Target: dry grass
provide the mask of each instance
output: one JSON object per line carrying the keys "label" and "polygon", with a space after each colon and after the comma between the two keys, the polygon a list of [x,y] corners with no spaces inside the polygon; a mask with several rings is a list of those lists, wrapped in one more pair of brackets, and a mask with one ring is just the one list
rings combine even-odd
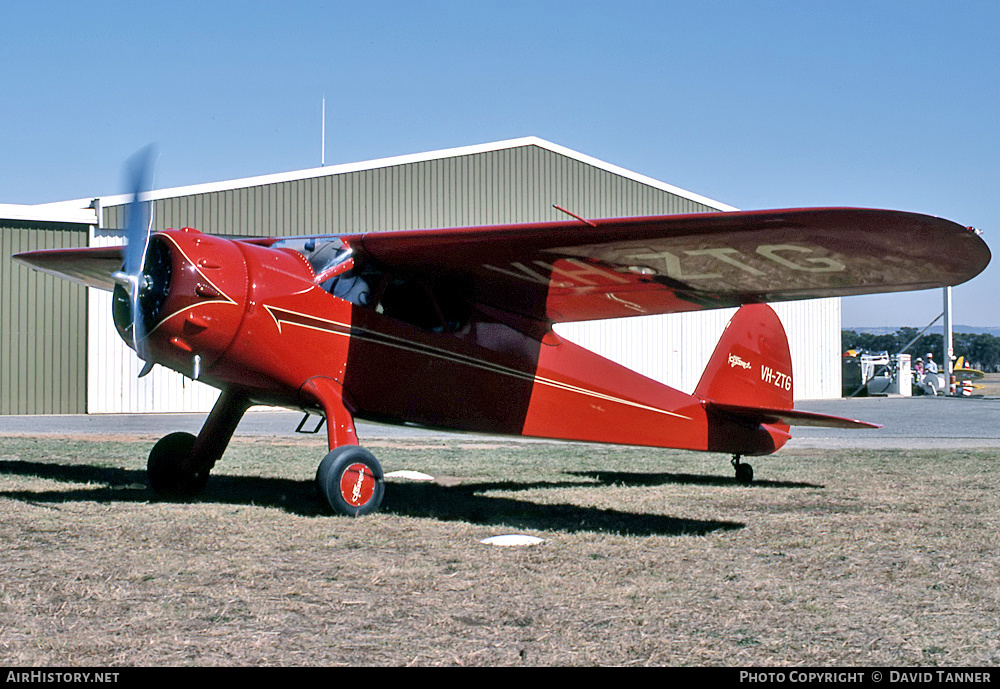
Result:
{"label": "dry grass", "polygon": [[[1000,520],[996,459],[988,452],[790,451],[754,461],[760,483],[748,488],[733,484],[726,459],[717,455],[582,445],[456,442],[421,448],[383,442],[376,450],[387,470],[416,469],[447,477],[432,485],[390,484],[384,513],[356,520],[326,516],[310,484],[323,449],[311,442],[277,444],[258,439],[234,442],[201,500],[187,504],[155,501],[145,488],[142,468],[150,443],[0,437],[0,533],[6,546],[0,564],[0,662],[9,665],[774,665],[996,665],[1000,660],[1000,567],[996,558]],[[513,531],[540,535],[546,543],[526,549],[481,546],[479,538]]]}

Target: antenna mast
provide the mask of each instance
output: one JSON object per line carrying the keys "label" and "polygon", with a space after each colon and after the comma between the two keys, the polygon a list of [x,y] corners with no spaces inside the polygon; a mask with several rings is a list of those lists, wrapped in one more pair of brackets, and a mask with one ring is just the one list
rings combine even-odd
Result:
{"label": "antenna mast", "polygon": [[325,166],[325,95],[322,99],[321,114],[321,166]]}

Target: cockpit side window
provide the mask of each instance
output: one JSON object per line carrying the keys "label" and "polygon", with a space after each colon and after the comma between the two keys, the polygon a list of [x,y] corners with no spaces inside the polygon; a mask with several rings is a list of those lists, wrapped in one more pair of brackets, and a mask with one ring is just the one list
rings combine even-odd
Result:
{"label": "cockpit side window", "polygon": [[441,333],[446,332],[456,332],[465,327],[471,318],[472,310],[466,301],[447,288],[430,285],[421,281],[401,276],[387,276],[383,278],[379,291],[376,307],[377,311],[389,317],[406,322],[428,331]]}

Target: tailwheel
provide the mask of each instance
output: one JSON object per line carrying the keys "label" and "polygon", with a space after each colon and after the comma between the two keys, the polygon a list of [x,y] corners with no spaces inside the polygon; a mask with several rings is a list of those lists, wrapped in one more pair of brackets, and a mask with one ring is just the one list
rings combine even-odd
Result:
{"label": "tailwheel", "polygon": [[209,475],[210,467],[198,468],[198,464],[191,455],[197,437],[187,432],[176,432],[168,435],[160,439],[151,450],[147,464],[147,477],[150,488],[158,494],[171,497],[191,497],[199,493],[205,488]]}
{"label": "tailwheel", "polygon": [[381,504],[384,494],[383,472],[380,463],[372,454],[363,448],[353,445],[347,445],[336,448],[328,453],[319,466],[316,477],[318,491],[336,513],[348,516],[358,516],[375,512]]}
{"label": "tailwheel", "polygon": [[753,481],[753,470],[752,465],[740,462],[740,454],[734,454],[731,462],[735,470],[735,477],[737,482],[744,485],[750,485]]}

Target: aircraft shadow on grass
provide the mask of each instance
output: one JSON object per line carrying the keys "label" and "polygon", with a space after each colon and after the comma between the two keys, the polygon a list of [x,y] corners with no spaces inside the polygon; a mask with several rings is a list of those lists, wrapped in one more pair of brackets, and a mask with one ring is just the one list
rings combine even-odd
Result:
{"label": "aircraft shadow on grass", "polygon": [[[479,482],[446,486],[435,483],[389,483],[383,511],[395,515],[519,528],[568,532],[601,532],[625,535],[701,535],[716,531],[740,529],[745,524],[729,521],[688,519],[566,504],[542,504],[525,500],[481,494],[488,491],[520,491],[543,488],[594,487],[593,478],[604,484],[654,485],[658,483],[687,482],[682,475],[634,474],[607,472],[580,472],[581,476],[592,480],[570,483]],[[33,477],[65,483],[87,484],[85,487],[43,491],[21,490],[0,491],[0,496],[28,503],[53,505],[70,502],[164,502],[147,487],[146,471],[139,470],[15,460],[1,460],[0,474]],[[212,476],[204,493],[189,502],[197,502],[270,507],[303,516],[329,516],[329,509],[318,495],[313,481],[219,474]],[[687,477],[706,485],[733,485],[732,479],[709,477]],[[775,484],[797,487],[810,484]]]}
{"label": "aircraft shadow on grass", "polygon": [[[634,486],[651,486],[675,484],[684,485],[719,486],[720,487],[737,485],[735,478],[710,475],[659,473],[618,472],[606,471],[584,471],[582,472],[567,472],[571,475],[593,479],[602,484],[611,485]],[[751,487],[756,488],[799,488],[822,489],[824,485],[802,482],[763,480],[758,479],[754,481]]]}

